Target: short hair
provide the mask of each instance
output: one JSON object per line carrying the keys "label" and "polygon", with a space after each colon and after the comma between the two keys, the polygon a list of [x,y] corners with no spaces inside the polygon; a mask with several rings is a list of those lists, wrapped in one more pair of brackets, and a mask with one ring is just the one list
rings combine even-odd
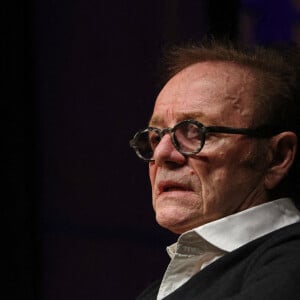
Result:
{"label": "short hair", "polygon": [[[295,46],[289,47],[284,46],[269,48],[259,46],[248,49],[228,43],[212,41],[205,43],[191,43],[181,46],[176,46],[168,49],[164,56],[163,63],[163,84],[176,74],[187,67],[200,62],[213,61],[226,62],[238,65],[247,68],[252,71],[256,80],[253,103],[253,124],[257,126],[264,125],[275,127],[283,131],[294,131],[299,138],[299,132],[300,125],[298,121],[300,110],[300,52],[299,48]],[[296,167],[299,153],[289,173],[293,176],[293,183],[299,175]],[[289,186],[289,195],[294,196]]]}

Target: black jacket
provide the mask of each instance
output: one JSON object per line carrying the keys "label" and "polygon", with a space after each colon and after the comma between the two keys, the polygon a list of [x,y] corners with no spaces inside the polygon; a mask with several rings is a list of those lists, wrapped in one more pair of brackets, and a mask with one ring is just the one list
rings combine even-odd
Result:
{"label": "black jacket", "polygon": [[[191,300],[195,299],[208,300],[212,299],[219,300],[233,299],[250,300],[283,300],[300,299],[300,223],[296,223],[275,231],[251,242],[230,253],[226,254],[215,262],[211,264],[195,275],[183,285],[164,299],[173,300]],[[143,292],[136,300],[145,300],[156,299],[161,281],[160,279]]]}

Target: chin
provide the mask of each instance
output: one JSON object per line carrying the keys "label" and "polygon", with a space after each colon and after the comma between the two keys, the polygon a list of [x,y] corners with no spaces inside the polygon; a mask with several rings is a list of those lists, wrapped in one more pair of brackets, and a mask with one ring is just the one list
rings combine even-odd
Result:
{"label": "chin", "polygon": [[191,220],[191,216],[183,214],[181,209],[175,208],[164,208],[166,209],[161,209],[157,211],[156,212],[156,220],[158,224],[162,227],[167,229],[174,233],[179,234],[181,234],[185,232],[198,226],[198,225],[192,226],[193,222]]}

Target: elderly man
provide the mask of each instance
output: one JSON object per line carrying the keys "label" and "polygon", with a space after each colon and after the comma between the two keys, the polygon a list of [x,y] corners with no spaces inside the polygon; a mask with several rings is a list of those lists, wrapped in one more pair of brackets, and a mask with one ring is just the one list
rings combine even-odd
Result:
{"label": "elderly man", "polygon": [[139,157],[149,163],[149,172],[152,189],[153,205],[157,221],[161,226],[181,235],[176,243],[167,248],[171,260],[162,280],[155,283],[143,292],[137,299],[300,299],[300,214],[290,198],[291,191],[285,187],[286,176],[295,162],[297,146],[297,133],[299,105],[299,54],[295,50],[282,55],[270,50],[258,49],[248,52],[225,46],[212,44],[208,46],[194,45],[175,49],[170,54],[168,63],[170,74],[156,101],[153,113],[147,128],[139,131],[130,142]]}

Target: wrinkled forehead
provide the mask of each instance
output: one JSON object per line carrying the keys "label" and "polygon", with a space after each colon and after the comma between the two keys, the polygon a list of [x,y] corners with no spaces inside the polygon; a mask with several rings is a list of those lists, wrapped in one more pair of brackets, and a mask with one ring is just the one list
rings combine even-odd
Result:
{"label": "wrinkled forehead", "polygon": [[153,114],[150,123],[174,123],[190,117],[203,122],[215,123],[215,120],[227,125],[241,125],[245,126],[251,121],[254,110],[253,100],[255,79],[253,73],[246,68],[227,62],[201,62],[188,67],[178,73],[168,81],[161,91],[156,100]]}

